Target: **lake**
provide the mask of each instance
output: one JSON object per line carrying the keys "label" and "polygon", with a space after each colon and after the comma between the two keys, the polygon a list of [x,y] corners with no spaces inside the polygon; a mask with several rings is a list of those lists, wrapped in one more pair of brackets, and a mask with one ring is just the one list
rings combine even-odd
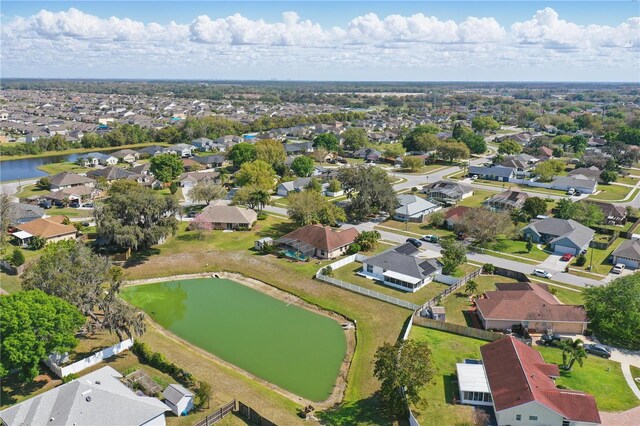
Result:
{"label": "lake", "polygon": [[37,168],[43,165],[62,162],[75,162],[77,158],[86,154],[83,153],[79,154],[69,154],[44,157],[30,158],[0,161],[0,181],[11,181],[21,179],[32,179],[47,176],[47,174]]}
{"label": "lake", "polygon": [[128,287],[123,290],[123,298],[142,309],[158,324],[187,341],[250,373],[297,395],[315,401],[325,400],[331,394],[347,349],[346,335],[337,321],[293,304],[289,304],[241,284],[225,279],[191,279]]}

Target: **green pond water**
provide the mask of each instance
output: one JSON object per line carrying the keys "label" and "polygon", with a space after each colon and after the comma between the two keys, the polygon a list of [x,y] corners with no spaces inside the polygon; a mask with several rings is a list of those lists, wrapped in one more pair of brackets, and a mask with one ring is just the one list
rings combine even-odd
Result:
{"label": "green pond water", "polygon": [[175,334],[195,345],[255,375],[295,394],[314,401],[324,400],[330,395],[346,352],[346,337],[339,324],[333,320],[295,305],[286,303],[233,281],[221,279],[194,279],[157,283],[125,288],[122,295],[125,299],[144,310],[152,319]]}

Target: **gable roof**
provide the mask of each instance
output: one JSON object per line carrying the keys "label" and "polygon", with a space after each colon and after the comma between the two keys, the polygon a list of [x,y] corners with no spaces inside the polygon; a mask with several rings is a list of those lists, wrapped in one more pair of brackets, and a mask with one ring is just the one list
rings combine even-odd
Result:
{"label": "gable roof", "polygon": [[463,217],[466,213],[472,209],[471,207],[463,206],[457,206],[447,210],[444,216],[445,221],[446,220],[451,220],[449,219],[457,220]]}
{"label": "gable roof", "polygon": [[627,218],[627,212],[625,207],[621,205],[617,205],[610,203],[596,201],[592,201],[587,199],[581,201],[582,202],[595,205],[601,209],[607,218]]}
{"label": "gable roof", "polygon": [[286,240],[293,240],[305,243],[317,249],[324,250],[329,252],[352,243],[359,234],[356,228],[352,227],[343,230],[337,231],[328,226],[324,226],[317,224],[312,225],[307,225],[297,229],[283,236],[279,241],[286,242]]}
{"label": "gable roof", "polygon": [[428,201],[423,198],[414,195],[408,194],[402,194],[397,197],[400,205],[395,211],[396,214],[405,214],[412,215],[432,209],[438,206]]}
{"label": "gable roof", "polygon": [[501,193],[499,193],[484,201],[483,204],[498,204],[506,206],[510,206],[515,207],[523,205],[524,203],[529,197],[527,193],[518,191],[507,190]]}
{"label": "gable roof", "polygon": [[122,179],[128,179],[136,175],[136,174],[122,168],[115,166],[108,166],[101,169],[98,169],[87,172],[87,175],[95,178],[102,177],[108,181]]}
{"label": "gable roof", "polygon": [[474,192],[472,187],[455,182],[446,180],[442,180],[431,184],[426,185],[423,187],[423,191],[434,192],[438,192],[448,196],[452,198],[459,198],[463,195],[467,193]]}
{"label": "gable roof", "polygon": [[469,169],[468,174],[486,175],[500,177],[510,177],[515,174],[515,169],[511,167],[506,167],[498,165],[493,167],[477,166],[470,166]]}
{"label": "gable roof", "polygon": [[612,255],[635,260],[640,260],[640,239],[625,240],[620,246],[613,251]]}
{"label": "gable roof", "polygon": [[81,185],[89,183],[94,183],[96,180],[70,172],[61,172],[49,178],[51,185],[59,187],[62,186],[77,185]]}
{"label": "gable roof", "polygon": [[117,424],[142,425],[170,410],[165,404],[155,398],[137,395],[118,380],[123,376],[111,367],[107,366],[98,370],[15,405],[0,412],[0,417],[3,423],[10,425],[38,424],[55,426],[62,425],[112,425]]}
{"label": "gable roof", "polygon": [[522,229],[523,231],[530,229],[539,234],[544,234],[556,237],[550,241],[553,244],[563,239],[567,239],[578,247],[582,247],[590,241],[595,234],[595,231],[571,219],[549,218],[533,222]]}
{"label": "gable roof", "polygon": [[299,178],[294,180],[281,183],[278,187],[279,188],[283,188],[289,192],[292,191],[302,188],[303,188],[310,182],[311,178],[307,177],[305,178]]}
{"label": "gable roof", "polygon": [[603,172],[595,166],[592,166],[587,168],[583,167],[581,168],[577,168],[568,173],[568,177],[572,177],[580,175],[594,179],[601,184],[603,182],[599,175]]}
{"label": "gable roof", "polygon": [[558,177],[552,181],[552,185],[564,188],[588,188],[593,191],[597,185],[597,180],[580,174],[576,174],[571,176],[564,176]]}
{"label": "gable roof", "polygon": [[525,283],[509,284],[496,285],[498,291],[490,291],[485,293],[486,297],[476,300],[476,305],[482,316],[486,319],[510,321],[546,321],[569,322],[588,322],[584,306],[578,305],[564,305],[558,302],[553,295],[543,288],[535,284]]}
{"label": "gable roof", "polygon": [[54,216],[47,218],[41,218],[22,224],[15,226],[21,230],[27,232],[32,235],[47,238],[52,238],[76,233],[77,231],[75,227],[71,225],[65,225],[61,222],[64,220],[64,216]]}
{"label": "gable roof", "polygon": [[44,216],[45,212],[42,208],[36,205],[29,204],[23,203],[12,203],[10,209],[10,215],[12,220],[19,220],[25,218],[34,218],[32,217],[40,218]]}
{"label": "gable roof", "polygon": [[174,405],[176,405],[185,397],[193,397],[194,393],[189,390],[178,384],[170,384],[163,392],[164,398]]}
{"label": "gable roof", "polygon": [[418,250],[411,243],[406,243],[364,260],[365,263],[383,268],[384,270],[395,272],[421,280],[441,269],[440,263],[435,259],[421,259],[413,256]]}
{"label": "gable roof", "polygon": [[206,206],[198,216],[211,223],[233,223],[250,225],[257,221],[257,214],[254,210],[236,206],[232,206],[225,204],[221,199]]}
{"label": "gable roof", "polygon": [[535,401],[569,420],[601,424],[599,413],[593,396],[582,392],[558,389],[550,376],[559,377],[559,370],[557,366],[545,363],[539,352],[516,339],[510,335],[494,342],[484,345],[480,349],[487,378],[491,392],[495,410],[500,411]]}

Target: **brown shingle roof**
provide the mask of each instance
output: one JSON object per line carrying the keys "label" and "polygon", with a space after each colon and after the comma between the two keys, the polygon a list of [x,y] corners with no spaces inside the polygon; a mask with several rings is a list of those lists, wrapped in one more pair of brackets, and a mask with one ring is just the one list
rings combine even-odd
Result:
{"label": "brown shingle roof", "polygon": [[318,249],[328,251],[332,251],[341,247],[351,244],[359,234],[356,228],[350,228],[339,231],[334,231],[330,226],[314,225],[307,225],[297,229],[287,234],[281,238],[286,238],[300,241],[308,244]]}
{"label": "brown shingle roof", "polygon": [[500,411],[521,405],[532,401],[536,401],[571,421],[579,421],[599,424],[601,421],[594,397],[588,393],[558,389],[549,375],[559,377],[559,370],[557,366],[545,363],[539,352],[529,347],[511,336],[506,337],[483,346],[480,349],[486,374],[496,411]]}
{"label": "brown shingle roof", "polygon": [[257,220],[257,213],[253,210],[235,206],[231,206],[224,204],[220,199],[218,201],[210,204],[202,210],[202,212],[198,216],[211,223],[233,223],[251,225]]}
{"label": "brown shingle roof", "polygon": [[508,288],[512,285],[500,285],[497,291],[485,292],[486,298],[476,299],[476,305],[483,318],[495,320],[529,321],[588,322],[584,306],[578,305],[562,305],[550,293],[534,284],[528,284],[529,289],[523,289],[520,282],[514,289]]}
{"label": "brown shingle roof", "polygon": [[69,172],[62,172],[50,177],[50,181],[53,186],[58,186],[81,185],[95,182],[95,180],[84,176],[81,176],[75,173]]}
{"label": "brown shingle roof", "polygon": [[54,217],[37,219],[21,225],[17,226],[17,228],[32,235],[47,238],[52,238],[76,233],[77,231],[75,227],[71,225],[65,225],[61,223],[66,219],[62,216],[52,216]]}
{"label": "brown shingle roof", "polygon": [[466,206],[457,206],[450,209],[445,213],[444,218],[445,220],[452,219],[458,219],[463,217],[467,212],[471,210],[471,208]]}

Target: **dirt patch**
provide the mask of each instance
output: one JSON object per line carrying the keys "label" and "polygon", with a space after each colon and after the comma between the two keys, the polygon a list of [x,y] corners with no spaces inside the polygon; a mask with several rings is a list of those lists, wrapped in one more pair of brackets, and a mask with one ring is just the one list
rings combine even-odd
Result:
{"label": "dirt patch", "polygon": [[165,329],[147,316],[148,320],[159,332],[168,337],[179,342],[193,350],[260,383],[297,403],[304,405],[312,405],[318,409],[328,408],[343,401],[347,385],[348,374],[356,347],[357,343],[355,326],[354,322],[337,312],[325,309],[317,305],[310,303],[295,295],[260,281],[237,273],[224,272],[188,274],[128,281],[125,285],[130,286],[144,285],[154,283],[189,279],[212,278],[228,279],[239,283],[290,304],[294,304],[310,311],[332,319],[339,323],[343,328],[347,342],[347,350],[341,366],[339,374],[331,394],[325,401],[311,401],[298,396],[256,376],[206,351],[195,346]]}

